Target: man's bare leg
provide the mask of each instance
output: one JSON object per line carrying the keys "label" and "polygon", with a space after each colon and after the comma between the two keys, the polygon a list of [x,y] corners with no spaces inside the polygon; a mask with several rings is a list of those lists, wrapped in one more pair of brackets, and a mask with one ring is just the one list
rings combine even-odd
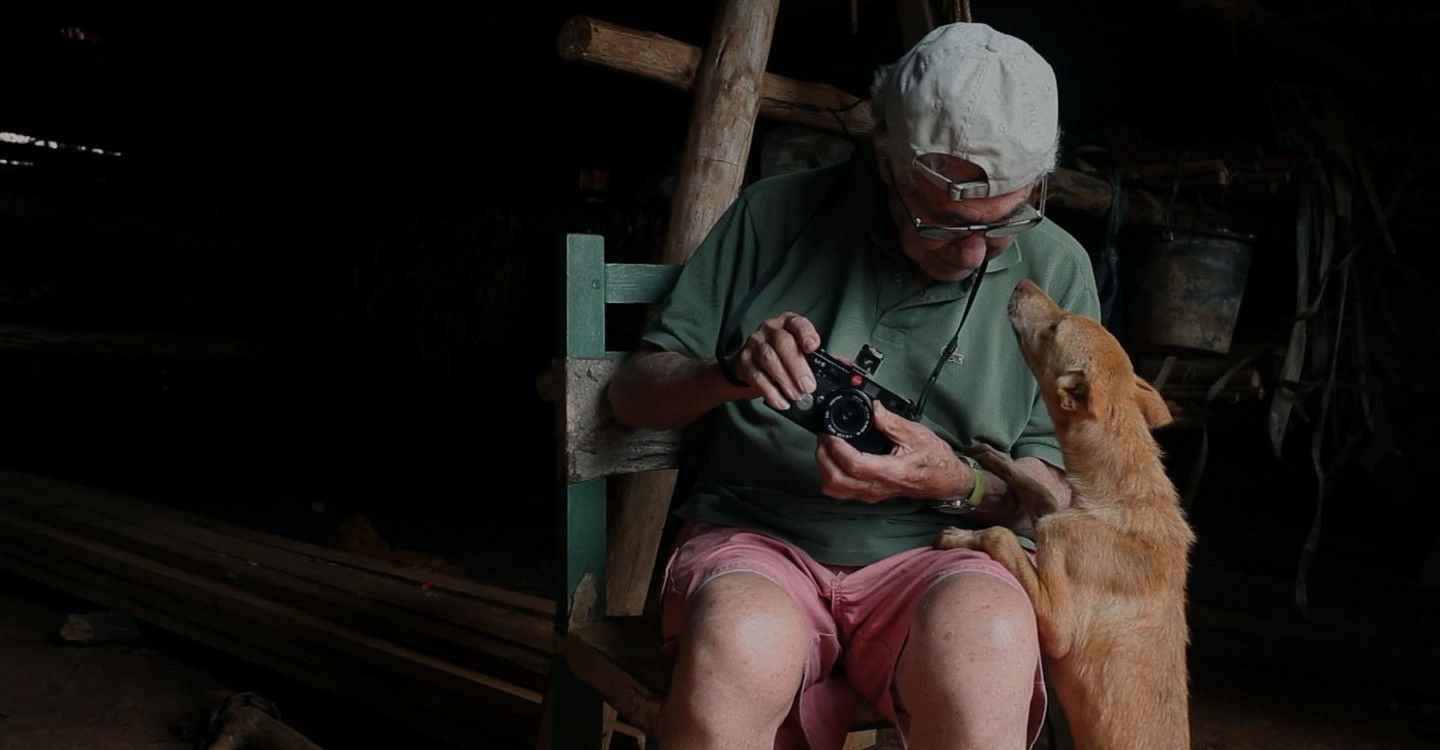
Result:
{"label": "man's bare leg", "polygon": [[1029,713],[1039,655],[1034,613],[1025,594],[997,576],[981,572],[960,572],[946,578],[933,586],[918,608],[897,667],[896,691],[911,721],[906,741],[911,750],[928,750],[933,748],[989,750],[1025,747]]}
{"label": "man's bare leg", "polygon": [[668,700],[661,746],[668,748],[743,750],[768,750],[774,746],[775,735],[797,696],[812,639],[810,628],[798,607],[781,588],[762,576],[741,572],[724,574],[703,585],[690,603]]}

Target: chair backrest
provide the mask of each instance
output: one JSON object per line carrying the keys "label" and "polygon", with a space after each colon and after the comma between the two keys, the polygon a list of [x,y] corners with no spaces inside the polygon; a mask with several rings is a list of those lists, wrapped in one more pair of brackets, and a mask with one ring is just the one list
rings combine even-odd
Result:
{"label": "chair backrest", "polygon": [[[561,313],[557,316],[559,347],[552,393],[556,406],[558,560],[556,626],[562,634],[574,623],[591,621],[605,614],[607,547],[616,542],[607,535],[607,477],[681,467],[685,453],[696,443],[695,432],[622,428],[614,421],[604,389],[628,351],[606,342],[607,321],[614,305],[645,305],[662,299],[674,285],[682,266],[674,264],[606,263],[602,236],[571,233],[563,238],[560,286],[557,293]],[[616,528],[620,543],[626,543],[628,530]]]}
{"label": "chair backrest", "polygon": [[558,465],[564,484],[574,484],[595,478],[642,471],[677,467],[687,438],[681,430],[661,431],[622,428],[614,423],[604,389],[627,351],[610,349],[606,337],[609,306],[657,303],[673,286],[682,266],[674,264],[606,263],[604,257],[603,237],[572,233],[564,238],[560,326],[561,399],[557,405],[560,459]]}

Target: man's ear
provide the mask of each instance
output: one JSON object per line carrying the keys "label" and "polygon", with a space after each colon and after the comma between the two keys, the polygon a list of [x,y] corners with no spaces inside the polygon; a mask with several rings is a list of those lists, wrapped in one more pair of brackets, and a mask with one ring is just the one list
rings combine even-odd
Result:
{"label": "man's ear", "polygon": [[1173,418],[1168,406],[1161,395],[1152,385],[1137,374],[1135,378],[1137,398],[1137,402],[1146,421],[1150,428],[1158,428],[1171,423]]}
{"label": "man's ear", "polygon": [[1083,370],[1071,370],[1058,377],[1056,383],[1059,395],[1059,404],[1061,409],[1065,411],[1080,412],[1092,411],[1092,392],[1087,375]]}

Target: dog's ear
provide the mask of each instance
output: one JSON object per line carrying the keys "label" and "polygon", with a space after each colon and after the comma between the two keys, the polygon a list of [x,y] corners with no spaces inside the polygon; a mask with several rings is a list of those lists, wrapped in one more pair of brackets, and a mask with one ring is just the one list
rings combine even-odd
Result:
{"label": "dog's ear", "polygon": [[1157,390],[1148,382],[1137,374],[1134,376],[1136,385],[1137,397],[1137,402],[1148,425],[1152,429],[1162,427],[1173,422],[1173,417],[1168,406]]}
{"label": "dog's ear", "polygon": [[1083,370],[1069,370],[1057,378],[1056,384],[1059,395],[1059,405],[1062,410],[1074,412],[1094,412],[1096,394],[1091,387],[1087,373]]}

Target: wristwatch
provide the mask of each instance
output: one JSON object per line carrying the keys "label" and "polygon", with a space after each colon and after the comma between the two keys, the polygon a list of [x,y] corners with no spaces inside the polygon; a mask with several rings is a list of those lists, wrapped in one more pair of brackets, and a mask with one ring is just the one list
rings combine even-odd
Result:
{"label": "wristwatch", "polygon": [[983,499],[986,487],[985,475],[981,466],[975,459],[963,453],[956,452],[956,457],[971,469],[973,477],[973,487],[969,495],[956,499],[935,501],[934,509],[943,512],[957,514],[966,514],[979,507]]}

